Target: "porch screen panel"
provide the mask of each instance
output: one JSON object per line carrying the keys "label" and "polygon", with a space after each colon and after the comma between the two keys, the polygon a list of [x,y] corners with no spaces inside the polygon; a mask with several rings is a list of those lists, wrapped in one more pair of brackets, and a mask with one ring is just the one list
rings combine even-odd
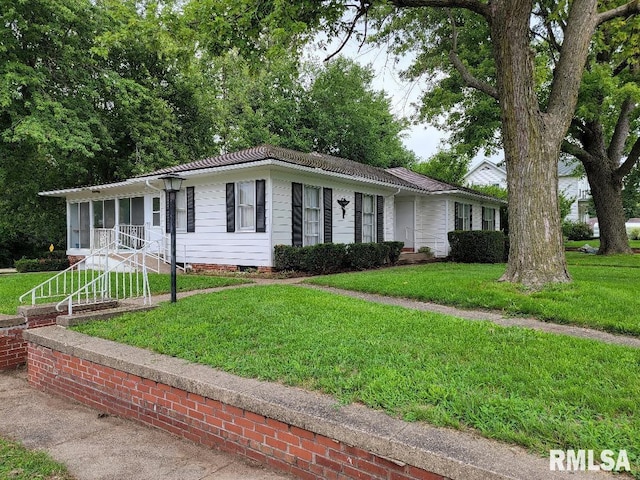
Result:
{"label": "porch screen panel", "polygon": [[104,224],[105,228],[111,229],[115,227],[115,200],[105,200],[104,205]]}
{"label": "porch screen panel", "polygon": [[261,232],[266,232],[266,197],[265,180],[256,180],[255,186],[256,190],[256,232],[263,233]]}
{"label": "porch screen panel", "polygon": [[144,225],[144,197],[135,197],[131,199],[131,225]]}
{"label": "porch screen panel", "polygon": [[80,248],[90,248],[90,206],[88,202],[79,203],[80,207],[80,214],[79,218],[80,230]]}
{"label": "porch screen panel", "polygon": [[356,192],[355,195],[355,204],[354,202],[355,210],[355,232],[354,239],[355,243],[362,243],[362,193]]}
{"label": "porch screen panel", "polygon": [[94,228],[104,228],[103,201],[93,201]]}
{"label": "porch screen panel", "polygon": [[292,182],[292,246],[303,246],[303,185],[300,183]]}
{"label": "porch screen panel", "polygon": [[119,223],[122,225],[127,225],[131,224],[131,198],[123,198],[119,200]]}
{"label": "porch screen panel", "polygon": [[323,221],[324,243],[332,243],[332,188],[323,188]]}
{"label": "porch screen panel", "polygon": [[376,235],[377,238],[376,241],[381,244],[384,240],[384,196],[376,196],[376,230],[377,228]]}

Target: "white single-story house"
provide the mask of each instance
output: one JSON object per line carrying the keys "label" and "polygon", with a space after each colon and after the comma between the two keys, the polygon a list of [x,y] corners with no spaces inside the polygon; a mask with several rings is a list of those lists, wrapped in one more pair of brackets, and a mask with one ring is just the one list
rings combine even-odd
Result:
{"label": "white single-story house", "polygon": [[[568,161],[562,158],[558,164],[558,189],[565,197],[574,199],[570,211],[565,220],[577,222],[585,222],[589,219],[588,210],[588,204],[591,197],[590,188],[585,175],[576,170],[579,165],[577,161]],[[496,186],[507,189],[507,173],[504,166],[504,162],[497,164],[489,160],[485,159],[472,168],[464,177],[464,184],[470,187],[477,186]]]}
{"label": "white single-story house", "polygon": [[156,242],[158,254],[165,256],[168,244],[167,203],[161,177],[174,173],[185,179],[177,197],[177,262],[191,268],[202,269],[255,267],[267,271],[274,265],[274,246],[279,244],[303,246],[326,242],[340,243],[402,241],[408,251],[427,246],[440,258],[449,254],[447,233],[452,230],[498,230],[500,223],[500,211],[503,201],[467,188],[453,186],[401,168],[383,169],[332,156],[315,153],[304,153],[268,145],[264,145],[163,169],[115,183],[43,192],[42,196],[63,197],[67,202],[67,255],[75,258],[88,256],[119,238],[119,244],[134,248],[146,242]]}

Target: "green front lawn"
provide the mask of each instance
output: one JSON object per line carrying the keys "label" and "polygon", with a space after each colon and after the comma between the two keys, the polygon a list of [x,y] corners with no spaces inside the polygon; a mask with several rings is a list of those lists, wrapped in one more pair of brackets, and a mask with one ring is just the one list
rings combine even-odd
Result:
{"label": "green front lawn", "polygon": [[67,472],[66,467],[54,461],[46,453],[27,450],[20,444],[0,438],[0,478],[4,479],[23,480],[31,480],[35,479],[46,480],[74,480]]}
{"label": "green front lawn", "polygon": [[[20,304],[18,300],[20,296],[42,282],[54,276],[56,272],[44,272],[42,273],[8,274],[0,275],[0,313],[11,315],[16,313],[16,309]],[[180,292],[248,283],[246,279],[200,275],[189,275],[179,275],[177,279],[177,287]],[[149,286],[153,295],[166,293],[170,293],[170,276],[166,274],[149,273]]]}
{"label": "green front lawn", "polygon": [[538,292],[531,293],[516,285],[497,282],[505,270],[505,265],[440,263],[406,267],[400,267],[314,278],[306,281],[314,284],[451,305],[467,308],[496,309],[512,315],[531,315],[547,321],[580,325],[618,333],[640,336],[640,255],[599,256],[568,251],[567,258],[570,272],[574,280],[571,284],[550,286]]}
{"label": "green front lawn", "polygon": [[[404,419],[463,429],[472,428],[485,436],[525,446],[547,457],[549,449],[626,449],[636,470],[640,464],[640,418],[637,414],[637,402],[640,397],[640,350],[519,328],[505,328],[486,322],[471,322],[443,315],[377,304],[294,286],[260,286],[186,298],[147,313],[129,314],[107,322],[95,322],[74,328],[78,331],[153,350],[241,375],[326,392],[342,403],[359,402]],[[479,287],[501,271],[500,266],[468,270],[464,277],[474,277]],[[429,279],[444,277],[444,269]],[[410,269],[418,274],[424,267]]]}

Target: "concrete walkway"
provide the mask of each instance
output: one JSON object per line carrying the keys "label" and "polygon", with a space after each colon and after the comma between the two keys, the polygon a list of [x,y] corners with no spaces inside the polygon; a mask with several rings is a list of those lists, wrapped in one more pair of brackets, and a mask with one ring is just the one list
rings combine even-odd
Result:
{"label": "concrete walkway", "polygon": [[[464,309],[428,302],[419,301],[398,297],[393,297],[303,283],[308,277],[300,278],[278,279],[252,279],[254,283],[244,284],[178,293],[178,299],[202,293],[212,293],[229,289],[252,287],[258,285],[286,284],[325,291],[371,302],[430,312],[439,313],[473,321],[488,321],[506,327],[512,326],[533,329],[555,334],[564,335],[594,340],[606,343],[636,348],[640,348],[640,338],[636,337],[614,334],[594,329],[570,325],[552,323],[529,317],[513,317],[504,315],[498,311]],[[154,302],[170,301],[169,293],[152,297]]]}
{"label": "concrete walkway", "polygon": [[261,480],[285,480],[293,477],[272,471],[242,458],[194,444],[167,433],[120,418],[102,415],[97,411],[67,400],[40,392],[30,387],[26,380],[26,371],[22,370],[0,373],[0,436],[18,441],[31,449],[44,450],[58,461],[66,465],[73,476],[79,480]]}

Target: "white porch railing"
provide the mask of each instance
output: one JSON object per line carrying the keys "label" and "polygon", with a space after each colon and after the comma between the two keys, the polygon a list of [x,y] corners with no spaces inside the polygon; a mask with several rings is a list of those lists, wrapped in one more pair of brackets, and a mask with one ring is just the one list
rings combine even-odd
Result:
{"label": "white porch railing", "polygon": [[59,300],[56,305],[57,311],[62,311],[65,306],[69,315],[72,315],[74,306],[95,304],[110,300],[123,300],[129,298],[143,298],[144,304],[151,304],[151,295],[149,287],[146,262],[146,253],[143,248],[134,255],[130,255],[123,259],[109,258],[109,252],[116,248],[115,243],[106,246],[30,290],[19,298],[19,302],[25,302],[28,297],[34,306],[39,300]]}
{"label": "white porch railing", "polygon": [[149,240],[147,233],[150,229],[144,225],[118,225],[113,228],[97,228],[93,229],[93,238],[92,249],[100,249],[106,246],[115,244],[120,249],[130,249],[137,250],[143,247],[145,242]]}

